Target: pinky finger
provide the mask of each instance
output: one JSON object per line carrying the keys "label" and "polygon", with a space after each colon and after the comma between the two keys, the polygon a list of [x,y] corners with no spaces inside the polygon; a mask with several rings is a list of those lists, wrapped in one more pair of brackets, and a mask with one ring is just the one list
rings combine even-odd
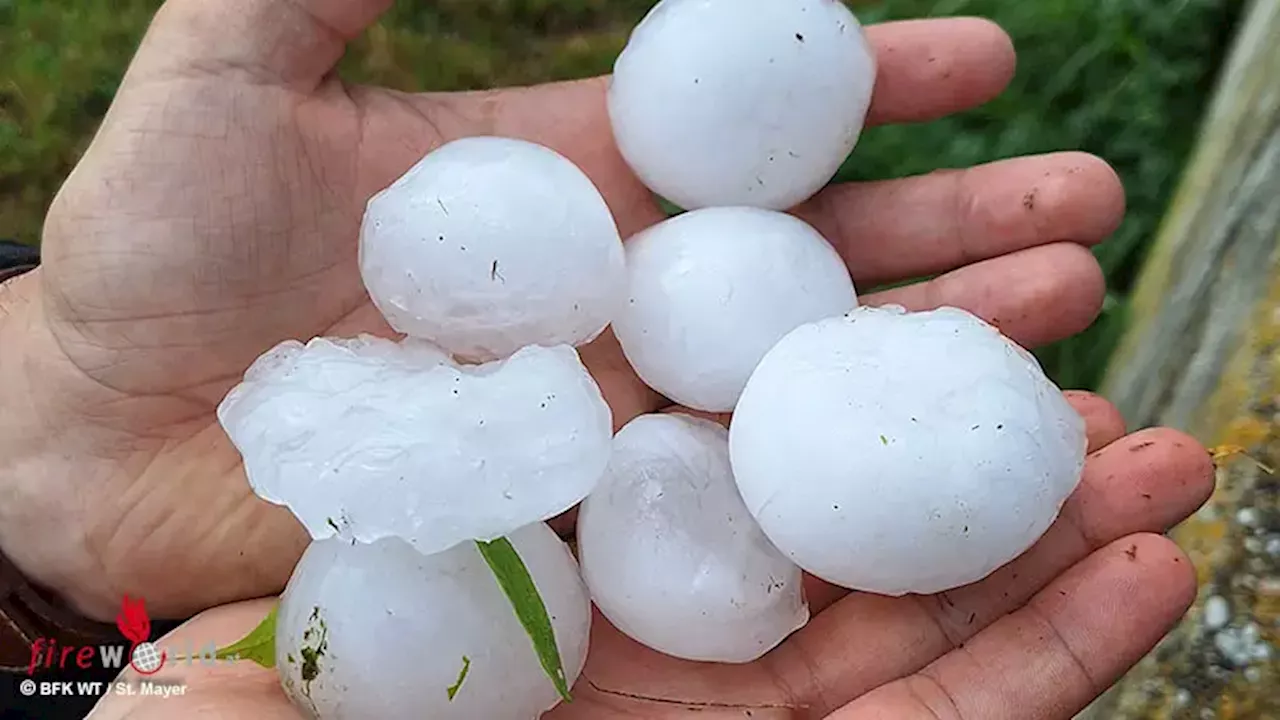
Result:
{"label": "pinky finger", "polygon": [[831,715],[831,720],[1069,720],[1147,653],[1178,620],[1194,600],[1197,579],[1190,563],[1178,547],[1162,536],[1143,534],[1121,539],[1086,558],[1032,599],[1028,605],[990,626],[967,643],[919,672],[876,689]]}

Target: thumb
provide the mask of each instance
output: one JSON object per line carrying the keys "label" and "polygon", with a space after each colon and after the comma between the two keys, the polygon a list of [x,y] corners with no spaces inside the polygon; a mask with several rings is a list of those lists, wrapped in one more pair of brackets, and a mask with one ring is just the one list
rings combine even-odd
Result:
{"label": "thumb", "polygon": [[157,14],[140,49],[130,75],[139,76],[225,75],[259,84],[273,84],[305,91],[313,90],[341,59],[346,45],[391,6],[393,0],[168,0]]}

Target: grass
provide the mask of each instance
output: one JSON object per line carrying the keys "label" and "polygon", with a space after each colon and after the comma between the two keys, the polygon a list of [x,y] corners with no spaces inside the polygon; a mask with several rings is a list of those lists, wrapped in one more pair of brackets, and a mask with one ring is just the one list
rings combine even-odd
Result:
{"label": "grass", "polygon": [[[1038,352],[1051,376],[1065,387],[1095,387],[1124,324],[1127,294],[1189,150],[1242,0],[880,0],[855,3],[863,21],[929,16],[976,15],[994,19],[1011,32],[1021,53],[1018,76],[1008,94],[982,108],[937,122],[869,130],[842,173],[842,179],[887,178],[1051,150],[1082,149],[1099,155],[1115,165],[1127,185],[1130,212],[1122,229],[1096,252],[1107,274],[1110,291],[1102,318],[1086,333]],[[91,136],[158,0],[0,0],[0,234],[36,243],[45,208]],[[356,42],[341,68],[347,78],[405,89],[460,89],[568,78],[607,72],[628,30],[652,3],[648,0],[402,0],[383,20]]]}

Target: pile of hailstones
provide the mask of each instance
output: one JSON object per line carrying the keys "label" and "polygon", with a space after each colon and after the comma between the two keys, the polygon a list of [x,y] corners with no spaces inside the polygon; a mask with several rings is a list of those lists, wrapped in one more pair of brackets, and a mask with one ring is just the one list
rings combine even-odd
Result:
{"label": "pile of hailstones", "polygon": [[[874,85],[875,62],[858,22],[843,4],[817,0],[673,0],[665,0],[637,27],[617,62],[607,101],[615,140],[626,162],[649,189],[688,210],[623,241],[601,193],[578,167],[548,148],[507,138],[471,138],[440,146],[369,202],[360,237],[360,271],[373,302],[404,340],[323,338],[282,344],[260,357],[218,410],[258,496],[289,507],[314,538],[286,588],[278,616],[277,653],[283,683],[301,709],[319,718],[535,718],[558,703],[558,694],[475,542],[507,537],[523,560],[547,607],[569,685],[577,679],[586,660],[592,601],[617,629],[653,650],[696,661],[742,663],[758,658],[808,622],[801,570],[842,587],[889,595],[938,592],[981,579],[1025,550],[1046,530],[1079,480],[1086,445],[1082,422],[1030,355],[968,312],[860,307],[847,265],[817,231],[784,211],[828,184],[860,134]],[[688,409],[733,415],[729,427],[682,413],[640,415],[615,434],[612,412],[576,350],[611,326],[632,368],[648,386]],[[545,522],[579,504],[577,559]],[[323,624],[321,662],[297,661],[317,633]],[[455,687],[461,657],[470,664],[465,683]]]}

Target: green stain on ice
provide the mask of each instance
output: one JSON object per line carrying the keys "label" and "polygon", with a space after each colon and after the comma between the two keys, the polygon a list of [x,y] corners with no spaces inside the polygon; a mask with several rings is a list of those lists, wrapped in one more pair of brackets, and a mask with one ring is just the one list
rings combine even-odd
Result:
{"label": "green stain on ice", "polygon": [[447,688],[448,699],[452,701],[459,691],[469,672],[471,664],[470,658],[464,655],[462,658],[462,664],[457,678],[454,684]]}
{"label": "green stain on ice", "polygon": [[328,649],[327,640],[327,626],[320,616],[320,608],[315,606],[309,620],[310,626],[303,632],[303,640],[304,644],[299,653],[302,659],[301,668],[301,676],[304,683],[304,695],[310,698],[310,685],[319,675],[321,670],[320,662],[326,655]]}

